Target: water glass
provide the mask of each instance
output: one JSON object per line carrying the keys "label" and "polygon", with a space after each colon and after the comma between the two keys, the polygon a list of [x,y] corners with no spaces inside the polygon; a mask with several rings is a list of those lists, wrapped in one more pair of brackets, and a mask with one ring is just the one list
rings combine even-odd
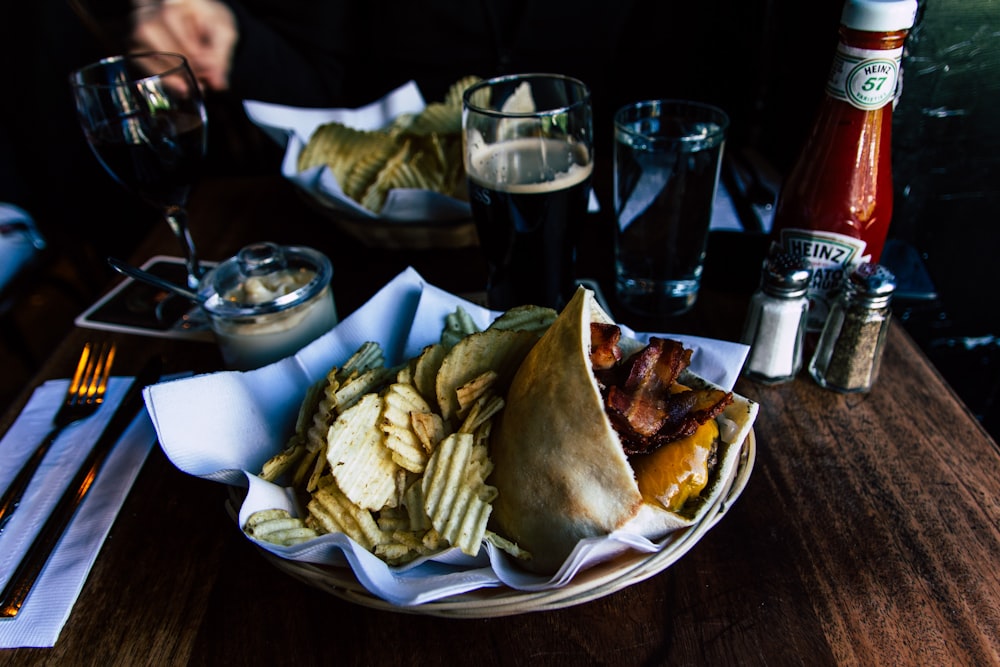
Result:
{"label": "water glass", "polygon": [[627,309],[643,316],[660,317],[682,314],[694,305],[700,285],[720,167],[729,120],[725,112],[710,105],[684,100],[648,100],[627,105],[616,112],[614,119],[615,140],[614,147],[615,271],[617,300]]}

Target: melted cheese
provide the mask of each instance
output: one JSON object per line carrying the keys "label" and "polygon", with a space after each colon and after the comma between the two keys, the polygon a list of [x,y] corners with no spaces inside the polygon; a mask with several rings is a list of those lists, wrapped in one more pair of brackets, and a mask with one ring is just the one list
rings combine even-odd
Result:
{"label": "melted cheese", "polygon": [[709,475],[708,464],[714,442],[719,436],[719,429],[715,420],[710,420],[698,428],[694,434],[663,446],[651,453],[633,456],[630,460],[643,499],[647,502],[660,504],[669,511],[677,511],[683,507],[687,500],[698,496],[707,484]]}

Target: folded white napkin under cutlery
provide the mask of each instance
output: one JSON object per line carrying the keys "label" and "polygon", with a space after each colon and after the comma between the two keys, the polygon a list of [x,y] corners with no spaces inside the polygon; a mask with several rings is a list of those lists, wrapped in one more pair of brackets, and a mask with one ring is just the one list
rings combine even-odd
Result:
{"label": "folded white napkin under cutlery", "polygon": [[[96,481],[79,507],[17,616],[12,619],[0,619],[0,648],[54,646],[116,517],[155,440],[155,433],[145,410],[140,410],[108,456]],[[64,430],[37,471],[18,508],[0,535],[0,588],[5,586],[39,531],[82,465],[129,388],[132,377],[111,377],[104,404],[93,416],[71,425]],[[15,422],[0,441],[0,489],[8,487],[21,466],[51,427],[52,419],[62,402],[70,380],[52,380],[38,387]]]}

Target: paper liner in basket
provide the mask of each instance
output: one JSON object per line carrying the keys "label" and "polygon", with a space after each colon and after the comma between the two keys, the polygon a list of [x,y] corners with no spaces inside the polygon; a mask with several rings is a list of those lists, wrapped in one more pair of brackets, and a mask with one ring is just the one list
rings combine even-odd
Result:
{"label": "paper liner in basket", "polygon": [[[394,365],[417,355],[426,345],[439,340],[445,317],[460,306],[484,329],[497,314],[430,285],[413,269],[407,269],[380,290],[371,300],[329,332],[291,357],[250,372],[220,372],[157,384],[145,389],[145,400],[163,450],[174,465],[186,473],[233,486],[247,487],[247,494],[239,510],[240,526],[253,511],[281,507],[297,513],[293,492],[255,477],[264,462],[285,446],[307,387],[325,376],[331,367],[344,361],[367,340],[381,344],[389,364]],[[518,567],[514,559],[487,543],[475,559],[453,550],[397,568],[391,567],[343,535],[325,535],[289,548],[258,541],[257,545],[283,558],[334,566],[349,566],[361,584],[373,594],[397,606],[416,605],[483,588],[505,585],[518,590],[539,591],[565,586],[577,572],[630,548],[651,553],[659,551],[670,538],[655,542],[621,530],[607,537],[582,541],[554,576],[534,575]],[[677,337],[694,351],[691,370],[710,382],[729,389],[734,385],[748,349],[744,345],[695,337]],[[737,457],[727,457],[718,475],[721,484],[730,481],[734,473]],[[623,334],[646,340],[649,334],[636,334],[623,326]]]}

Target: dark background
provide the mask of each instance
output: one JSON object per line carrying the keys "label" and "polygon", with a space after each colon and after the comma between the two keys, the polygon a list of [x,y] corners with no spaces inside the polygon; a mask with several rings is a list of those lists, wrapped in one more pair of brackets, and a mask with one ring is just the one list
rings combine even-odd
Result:
{"label": "dark background", "polygon": [[924,302],[915,301],[897,309],[906,326],[997,439],[1000,432],[1000,340],[1000,304],[997,260],[1000,253],[1000,123],[1000,41],[995,37],[1000,26],[1000,5],[982,0],[932,0],[926,4],[921,23],[909,42],[902,98],[894,116],[894,173],[897,193],[891,235],[912,243],[926,267],[937,297]]}
{"label": "dark background", "polygon": [[[1000,6],[990,0],[921,0],[918,22],[906,45],[903,93],[894,116],[895,213],[890,234],[899,253],[887,258],[903,282],[894,308],[899,319],[995,437],[1000,433],[997,410],[1000,375],[998,281],[994,261],[1000,246],[998,161],[1000,157],[1000,39]],[[0,201],[16,203],[32,213],[51,245],[42,267],[14,292],[0,295],[0,361],[7,372],[0,404],[7,404],[48,349],[113,278],[103,260],[108,255],[126,256],[158,217],[109,180],[87,149],[74,119],[65,75],[74,68],[119,50],[128,2],[92,2],[85,6],[95,25],[89,27],[71,2],[45,0],[33,3],[5,3],[0,10],[0,49],[7,63],[0,115]],[[728,153],[749,158],[781,178],[804,139],[820,97],[836,42],[840,0],[803,3],[796,0],[707,0],[703,2],[652,2],[638,11],[614,53],[602,51],[600,42],[578,44],[544,61],[587,80],[594,90],[599,157],[611,155],[600,144],[609,139],[608,113],[619,103],[650,96],[695,98],[723,106],[733,118]],[[371,1],[355,8],[354,21],[377,22],[387,33],[413,26],[411,42],[387,39],[375,48],[351,48],[354,70],[348,100],[355,104],[369,101],[409,78],[417,78],[428,99],[436,99],[437,89],[466,73],[491,74],[469,43],[448,52],[446,36],[435,41],[431,26],[409,17],[412,3]],[[276,173],[280,152],[243,118],[237,98],[212,96],[208,174]],[[538,53],[506,63],[512,70]],[[442,17],[447,3],[429,2]],[[26,340],[17,337],[28,330],[39,333]],[[463,30],[437,21],[440,30]]]}

